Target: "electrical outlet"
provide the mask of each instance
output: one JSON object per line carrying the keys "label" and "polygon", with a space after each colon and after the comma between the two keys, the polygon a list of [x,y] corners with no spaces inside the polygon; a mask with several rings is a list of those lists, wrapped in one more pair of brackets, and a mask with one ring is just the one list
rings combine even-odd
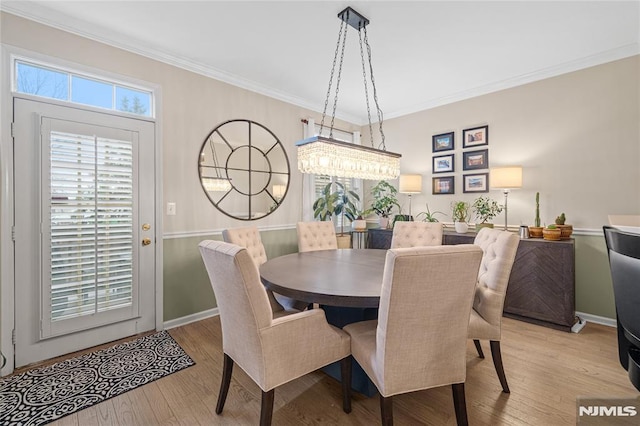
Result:
{"label": "electrical outlet", "polygon": [[167,205],[166,215],[176,215],[176,203],[172,202],[168,202]]}

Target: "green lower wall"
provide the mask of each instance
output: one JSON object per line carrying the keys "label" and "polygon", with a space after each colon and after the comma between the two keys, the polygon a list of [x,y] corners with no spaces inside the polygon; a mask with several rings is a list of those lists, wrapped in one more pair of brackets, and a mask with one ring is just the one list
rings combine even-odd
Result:
{"label": "green lower wall", "polygon": [[[197,247],[199,242],[205,239],[221,240],[220,234],[207,237],[189,237],[164,240],[164,322],[217,307],[216,301]],[[576,311],[609,318],[615,318],[615,311],[611,281],[605,242],[602,236],[575,235],[576,285]],[[274,231],[261,231],[261,236],[268,258],[272,258],[297,251],[296,229],[287,229]]]}
{"label": "green lower wall", "polygon": [[605,240],[603,236],[575,235],[576,289],[576,310],[581,312],[613,319],[616,315],[610,271]]}
{"label": "green lower wall", "polygon": [[[207,273],[198,250],[198,244],[205,239],[221,240],[221,234],[215,235],[167,239],[163,241],[164,258],[163,256],[164,268],[163,272],[164,288],[163,305],[164,313],[163,317],[164,321],[168,321],[211,309],[217,306]],[[268,258],[272,258],[286,254],[297,252],[297,240],[295,228],[275,231],[261,231],[261,236]]]}

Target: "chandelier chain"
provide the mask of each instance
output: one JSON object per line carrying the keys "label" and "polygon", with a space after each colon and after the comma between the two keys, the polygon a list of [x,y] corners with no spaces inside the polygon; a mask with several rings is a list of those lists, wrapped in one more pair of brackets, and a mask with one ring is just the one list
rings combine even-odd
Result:
{"label": "chandelier chain", "polygon": [[367,79],[366,68],[364,54],[362,35],[362,31],[358,31],[361,59],[362,66],[364,87],[367,110],[368,121],[370,134],[371,147],[374,147],[373,138],[373,134],[371,117],[368,88]]}
{"label": "chandelier chain", "polygon": [[217,179],[221,179],[222,177],[219,168],[219,164],[213,140],[213,136],[209,137],[209,143],[212,153],[212,160]]}
{"label": "chandelier chain", "polygon": [[338,74],[337,74],[335,91],[331,122],[330,133],[330,138],[333,138],[334,123],[336,111],[338,100],[339,88],[341,79],[341,75],[343,63],[346,44],[346,38],[348,30],[348,26],[345,26],[345,29],[343,35],[341,54],[339,65]]}
{"label": "chandelier chain", "polygon": [[[322,134],[323,127],[329,100],[335,71],[338,54],[340,48],[340,44],[342,37],[343,28],[346,26],[345,22],[342,22],[340,27],[334,55],[333,64],[331,70],[327,92],[324,105],[323,113],[320,126],[320,134]],[[346,28],[345,33],[346,35]]]}
{"label": "chandelier chain", "polygon": [[373,92],[373,96],[377,110],[377,114],[379,122],[379,128],[381,136],[381,145],[383,150],[386,150],[385,140],[385,136],[383,130],[383,114],[378,102],[377,91],[373,72],[372,61],[371,49],[368,40],[366,26],[363,28],[364,32],[364,38],[365,44],[367,48],[371,79]]}

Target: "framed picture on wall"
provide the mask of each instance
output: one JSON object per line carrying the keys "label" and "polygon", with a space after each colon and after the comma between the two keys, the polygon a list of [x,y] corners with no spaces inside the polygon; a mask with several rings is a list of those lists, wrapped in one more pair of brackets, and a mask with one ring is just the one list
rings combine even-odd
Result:
{"label": "framed picture on wall", "polygon": [[488,145],[488,125],[482,126],[463,130],[463,148],[466,148],[484,145]]}
{"label": "framed picture on wall", "polygon": [[432,152],[436,152],[452,150],[454,149],[454,132],[449,132],[451,133],[446,133],[432,136]]}
{"label": "framed picture on wall", "polygon": [[433,157],[433,165],[432,167],[433,173],[437,173],[454,172],[454,154],[438,156]]}
{"label": "framed picture on wall", "polygon": [[488,168],[488,149],[480,150],[463,152],[463,171],[469,170],[484,169]]}
{"label": "framed picture on wall", "polygon": [[448,176],[446,177],[436,177],[432,178],[432,194],[436,195],[443,194],[455,194],[455,185],[454,187],[455,180],[455,176]]}
{"label": "framed picture on wall", "polygon": [[467,193],[489,192],[488,177],[488,173],[483,173],[481,174],[468,174],[463,176],[463,192]]}

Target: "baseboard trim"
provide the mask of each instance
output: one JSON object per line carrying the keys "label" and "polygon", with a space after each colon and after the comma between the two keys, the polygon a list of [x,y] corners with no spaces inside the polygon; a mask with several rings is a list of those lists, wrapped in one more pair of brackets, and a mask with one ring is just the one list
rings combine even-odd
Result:
{"label": "baseboard trim", "polygon": [[576,316],[583,322],[586,321],[603,325],[616,328],[617,327],[617,323],[615,318],[611,318],[590,314],[582,312],[576,312]]}
{"label": "baseboard trim", "polygon": [[185,325],[208,318],[213,317],[219,315],[219,310],[218,307],[192,314],[164,322],[163,325],[165,330]]}

